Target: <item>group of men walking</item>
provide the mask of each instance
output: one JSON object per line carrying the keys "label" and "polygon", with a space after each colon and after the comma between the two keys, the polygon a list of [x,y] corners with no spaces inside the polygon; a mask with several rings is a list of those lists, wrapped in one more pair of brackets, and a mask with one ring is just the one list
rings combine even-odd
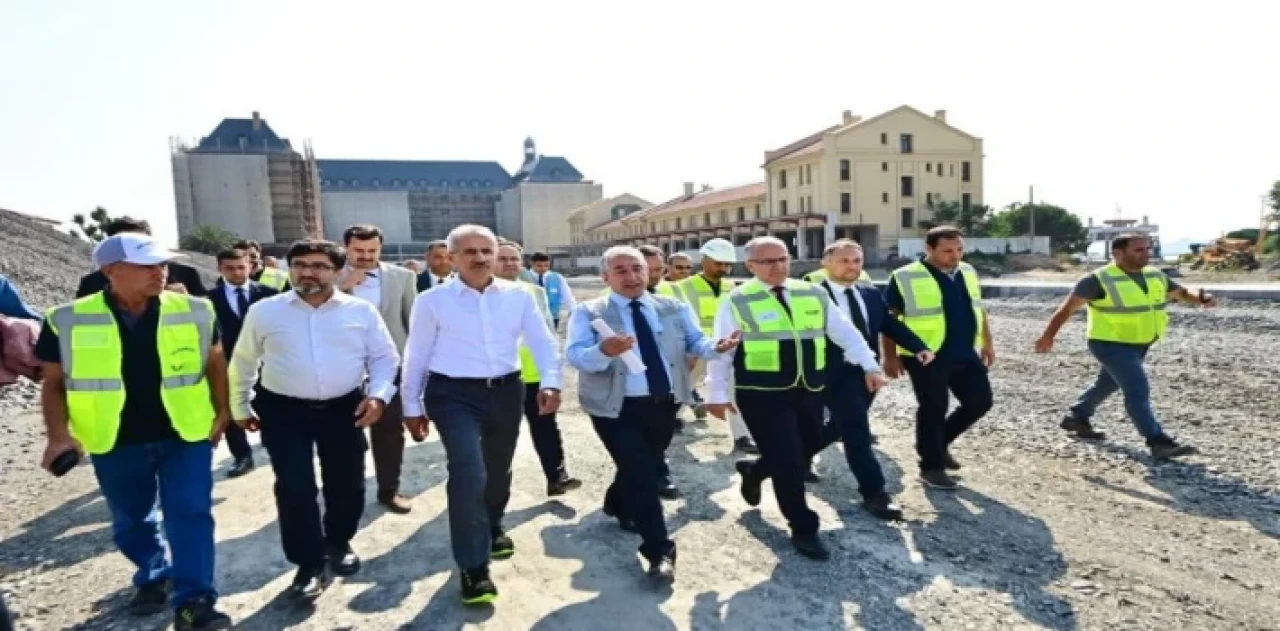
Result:
{"label": "group of men walking", "polygon": [[[878,390],[905,371],[917,398],[916,445],[922,482],[938,489],[956,489],[953,443],[991,408],[994,341],[976,270],[962,261],[964,237],[952,227],[929,231],[925,258],[894,271],[884,296],[865,280],[862,249],[855,241],[839,240],[825,248],[821,275],[792,280],[787,245],[774,237],[756,237],[744,247],[750,279],[737,286],[726,277],[737,260],[735,247],[719,239],[703,246],[700,275],[682,254],[665,261],[657,248],[610,247],[600,259],[606,294],[577,304],[544,254],[526,271],[521,247],[480,226],[462,225],[428,250],[427,269],[419,273],[380,261],[382,235],[376,226],[352,226],[342,243],[299,241],[287,253],[288,276],[265,264],[258,244],[244,241],[217,256],[221,280],[209,291],[138,223],[116,226],[93,253],[96,266],[76,301],[48,311],[37,350],[46,374],[42,399],[49,438],[43,464],[52,470],[66,453],[88,453],[111,512],[115,543],[137,568],[131,611],[142,614],[173,608],[178,629],[229,629],[230,619],[215,608],[211,454],[225,431],[234,459],[228,477],[243,475],[255,467],[244,432],[260,432],[276,480],[274,489],[285,557],[299,568],[288,591],[302,601],[317,597],[336,577],[356,574],[362,564],[351,544],[364,510],[364,452],[372,446],[379,503],[395,514],[412,510],[399,493],[405,430],[418,442],[437,430],[448,458],[447,494],[451,544],[466,604],[491,602],[499,594],[488,565],[516,552],[503,526],[521,417],[525,416],[552,497],[582,485],[569,474],[557,418],[563,380],[557,330],[562,306],[568,317],[564,359],[578,371],[579,403],[617,468],[602,508],[625,531],[636,533],[652,580],[672,580],[677,558],[660,500],[680,496],[665,458],[682,404],[730,421],[736,447],[748,457],[736,463],[743,500],[756,507],[769,479],[798,553],[819,560],[830,556],[804,491],[815,455],[839,440],[868,512],[881,519],[902,518],[874,452],[867,414]],[[1073,310],[1088,305],[1090,347],[1104,368],[1061,425],[1081,438],[1099,438],[1088,420],[1106,395],[1123,389],[1128,410],[1158,458],[1187,453],[1162,431],[1151,410],[1141,363],[1147,347],[1166,332],[1165,299],[1212,305],[1212,296],[1192,295],[1146,264],[1140,238],[1117,241],[1116,262],[1082,280],[1035,346],[1044,353]],[[170,554],[158,529],[162,509]],[[949,394],[961,404],[948,414]],[[312,470],[318,456],[321,485]]]}

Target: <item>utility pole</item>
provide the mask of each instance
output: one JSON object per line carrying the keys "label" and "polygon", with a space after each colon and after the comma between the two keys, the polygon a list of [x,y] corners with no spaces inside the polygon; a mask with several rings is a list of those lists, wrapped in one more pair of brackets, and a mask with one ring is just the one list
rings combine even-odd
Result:
{"label": "utility pole", "polygon": [[1034,187],[1032,184],[1029,188],[1029,205],[1028,209],[1029,215],[1029,226],[1030,236],[1034,238],[1036,236],[1035,221],[1035,208]]}

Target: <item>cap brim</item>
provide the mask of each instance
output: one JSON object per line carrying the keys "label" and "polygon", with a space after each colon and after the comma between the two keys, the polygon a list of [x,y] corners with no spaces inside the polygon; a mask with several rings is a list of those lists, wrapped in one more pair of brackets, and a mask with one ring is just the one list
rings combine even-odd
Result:
{"label": "cap brim", "polygon": [[124,262],[140,265],[155,265],[168,262],[177,258],[185,257],[186,255],[176,252],[164,250],[159,250],[151,252],[143,253],[128,257]]}

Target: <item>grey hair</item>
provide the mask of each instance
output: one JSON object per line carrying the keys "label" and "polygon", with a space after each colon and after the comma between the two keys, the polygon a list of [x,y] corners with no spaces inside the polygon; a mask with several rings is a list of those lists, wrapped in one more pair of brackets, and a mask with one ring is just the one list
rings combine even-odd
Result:
{"label": "grey hair", "polygon": [[780,247],[789,253],[786,243],[774,236],[759,236],[750,240],[744,247],[746,257],[749,259],[753,258],[755,249],[767,245],[775,245]]}
{"label": "grey hair", "polygon": [[471,224],[462,224],[452,229],[449,233],[446,238],[447,245],[450,252],[456,252],[460,241],[465,238],[470,237],[482,237],[486,238],[497,248],[498,240],[493,231],[486,227],[481,225]]}
{"label": "grey hair", "polygon": [[601,261],[600,265],[602,271],[607,270],[613,259],[621,257],[632,257],[643,263],[645,259],[643,254],[637,248],[630,246],[613,246],[604,251],[601,257]]}
{"label": "grey hair", "polygon": [[860,252],[864,250],[859,243],[851,239],[843,238],[834,241],[826,246],[823,251],[823,259],[842,249],[849,248],[854,248]]}

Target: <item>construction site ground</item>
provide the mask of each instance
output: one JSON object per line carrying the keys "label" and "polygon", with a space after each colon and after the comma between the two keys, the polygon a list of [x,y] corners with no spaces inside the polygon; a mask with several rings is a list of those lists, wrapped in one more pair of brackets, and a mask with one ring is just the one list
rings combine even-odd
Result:
{"label": "construction site ground", "polygon": [[[241,479],[223,480],[229,460],[223,447],[216,462],[217,576],[222,606],[242,629],[562,629],[566,630],[753,629],[1259,629],[1280,627],[1280,432],[1276,428],[1280,391],[1280,309],[1273,305],[1232,305],[1212,313],[1174,307],[1171,335],[1152,351],[1153,398],[1170,432],[1203,452],[1180,463],[1153,463],[1116,399],[1096,419],[1109,438],[1099,445],[1076,442],[1056,428],[1064,409],[1097,368],[1084,349],[1082,322],[1069,324],[1052,356],[1029,351],[1054,303],[1027,299],[990,301],[999,357],[992,373],[997,407],[955,446],[965,487],[956,493],[924,490],[918,481],[913,448],[913,404],[908,383],[896,382],[878,399],[872,413],[881,463],[908,516],[902,524],[881,523],[860,510],[854,483],[838,447],[825,451],[818,468],[824,479],[809,490],[834,557],[824,564],[794,554],[769,486],[758,510],[739,496],[727,428],[720,421],[691,422],[669,450],[682,499],[664,503],[680,556],[675,586],[657,590],[645,581],[635,551],[638,541],[599,511],[613,467],[577,403],[572,370],[560,419],[571,472],[586,485],[561,499],[549,499],[528,434],[521,437],[507,527],[518,548],[515,557],[492,566],[502,596],[493,608],[463,608],[449,548],[445,455],[437,438],[408,446],[402,485],[415,510],[409,516],[389,515],[370,500],[354,548],[365,560],[359,575],[339,581],[309,610],[278,599],[294,573],[281,552],[268,456],[258,448],[258,469]],[[5,412],[0,440],[0,588],[23,629],[158,629],[169,624],[166,615],[134,620],[121,612],[129,596],[130,565],[112,546],[107,511],[88,466],[57,480],[36,467],[44,441],[32,389],[21,388]],[[580,297],[596,295],[600,285],[580,285]]]}

